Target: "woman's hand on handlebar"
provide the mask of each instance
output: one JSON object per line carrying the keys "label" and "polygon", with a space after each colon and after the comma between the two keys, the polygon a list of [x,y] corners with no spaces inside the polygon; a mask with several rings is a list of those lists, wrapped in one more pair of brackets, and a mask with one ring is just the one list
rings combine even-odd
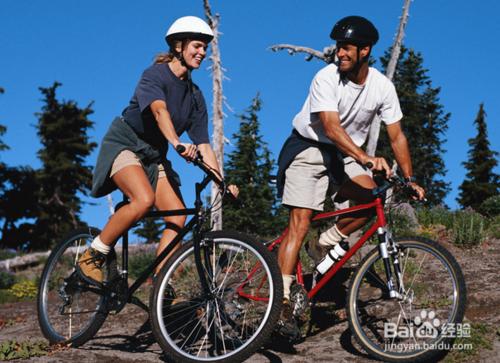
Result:
{"label": "woman's hand on handlebar", "polygon": [[366,156],[366,157],[363,161],[362,159],[362,164],[366,166],[372,170],[373,171],[384,171],[385,173],[386,178],[390,178],[392,175],[392,171],[385,159],[382,157],[376,157]]}
{"label": "woman's hand on handlebar", "polygon": [[178,143],[175,147],[176,151],[184,158],[189,162],[195,159],[197,155],[197,146],[193,144],[185,143]]}
{"label": "woman's hand on handlebar", "polygon": [[239,190],[238,186],[234,185],[229,185],[227,188],[227,190],[231,193],[234,198],[237,198],[239,194]]}

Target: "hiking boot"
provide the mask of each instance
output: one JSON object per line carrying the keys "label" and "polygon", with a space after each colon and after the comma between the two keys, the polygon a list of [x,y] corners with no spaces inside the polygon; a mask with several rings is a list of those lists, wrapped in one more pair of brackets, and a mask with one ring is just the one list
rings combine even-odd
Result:
{"label": "hiking boot", "polygon": [[[80,276],[87,282],[96,285],[101,286],[104,280],[107,256],[100,252],[90,247],[82,254],[77,263],[76,268]],[[116,254],[115,257],[116,260]]]}
{"label": "hiking boot", "polygon": [[314,240],[308,242],[305,247],[306,251],[309,256],[314,262],[315,266],[317,266],[325,256],[327,253],[329,249],[328,247],[324,247],[320,245],[318,240],[314,239]]}
{"label": "hiking boot", "polygon": [[293,314],[293,307],[288,299],[284,298],[283,301],[282,309],[280,314],[280,318],[278,322],[278,332],[283,336],[287,338],[292,341],[300,339],[300,331],[296,320]]}

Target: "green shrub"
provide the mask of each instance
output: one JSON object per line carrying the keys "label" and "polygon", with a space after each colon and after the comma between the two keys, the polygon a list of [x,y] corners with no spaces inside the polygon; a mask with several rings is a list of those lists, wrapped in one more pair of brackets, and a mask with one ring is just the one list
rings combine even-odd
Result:
{"label": "green shrub", "polygon": [[6,260],[15,257],[17,255],[16,253],[10,250],[0,249],[0,261],[2,260]]}
{"label": "green shrub", "polygon": [[500,195],[496,195],[491,197],[487,199],[482,203],[478,209],[479,212],[484,215],[490,217],[494,217],[500,215]]}
{"label": "green shrub", "polygon": [[443,225],[448,231],[451,236],[453,242],[458,245],[465,247],[470,247],[479,244],[485,239],[488,222],[486,218],[480,214],[471,210],[455,211],[451,211],[441,207],[435,207],[430,209],[426,208],[418,209],[417,214],[420,225],[427,228],[439,225]]}
{"label": "green shrub", "polygon": [[29,341],[18,342],[15,340],[8,340],[0,343],[0,360],[5,361],[16,359],[28,359],[32,357],[36,357],[40,356],[47,355],[49,348],[49,344],[45,341]]}
{"label": "green shrub", "polygon": [[6,289],[0,289],[0,305],[2,304],[15,302],[19,300],[12,294],[10,290]]}
{"label": "green shrub", "polygon": [[421,208],[417,210],[417,217],[419,222],[422,226],[427,227],[438,225],[442,225],[446,227],[446,229],[453,229],[453,212],[443,207],[435,207],[433,208]]}
{"label": "green shrub", "polygon": [[6,271],[0,271],[0,289],[8,289],[15,283],[15,279],[14,275]]}
{"label": "green shrub", "polygon": [[496,239],[500,239],[500,215],[497,215],[489,221],[486,233],[489,237]]}
{"label": "green shrub", "polygon": [[134,279],[138,277],[155,259],[155,254],[150,252],[151,253],[140,253],[134,254],[129,256],[128,266],[129,270],[129,275]]}
{"label": "green shrub", "polygon": [[453,216],[452,237],[455,244],[465,247],[471,247],[480,244],[484,239],[486,235],[485,230],[486,220],[482,215],[476,212],[467,210],[465,211],[456,211]]}
{"label": "green shrub", "polygon": [[398,212],[391,212],[389,220],[389,224],[391,232],[396,236],[407,236],[414,235],[417,228],[418,227],[412,220],[408,215]]}
{"label": "green shrub", "polygon": [[30,280],[26,280],[20,282],[13,285],[10,289],[11,294],[18,298],[18,299],[27,300],[35,298],[37,294],[37,286],[35,282]]}

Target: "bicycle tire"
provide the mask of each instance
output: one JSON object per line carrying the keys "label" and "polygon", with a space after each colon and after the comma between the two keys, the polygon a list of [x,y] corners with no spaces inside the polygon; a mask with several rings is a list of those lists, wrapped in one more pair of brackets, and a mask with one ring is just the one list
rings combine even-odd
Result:
{"label": "bicycle tire", "polygon": [[[75,230],[69,233],[52,251],[43,270],[38,290],[37,303],[38,321],[43,334],[52,345],[60,343],[75,347],[82,345],[94,336],[103,324],[108,314],[106,307],[106,300],[104,296],[87,289],[83,283],[76,277],[69,282],[64,280],[75,276],[75,264],[80,256],[100,232],[97,228],[89,227]],[[63,295],[70,301],[69,306],[65,304]],[[80,310],[73,312],[75,308]]]}
{"label": "bicycle tire", "polygon": [[[371,251],[361,262],[351,281],[348,293],[347,315],[350,329],[359,344],[372,356],[383,361],[392,362],[422,362],[433,361],[445,355],[455,338],[449,335],[444,327],[462,323],[466,306],[466,289],[464,276],[457,262],[448,250],[434,241],[419,237],[408,237],[395,240],[403,253],[399,255],[404,285],[404,300],[398,301],[389,297],[388,289],[385,283],[386,277],[380,277],[384,272],[378,248]],[[414,277],[408,277],[415,271]],[[395,269],[392,262],[391,269]]]}
{"label": "bicycle tire", "polygon": [[213,293],[213,297],[203,297],[198,273],[195,265],[193,241],[182,246],[166,263],[155,282],[150,304],[152,331],[168,359],[175,362],[242,362],[263,346],[273,331],[279,318],[282,301],[282,277],[276,260],[262,243],[249,236],[234,232],[220,231],[204,234],[202,245],[202,257],[206,275]]}

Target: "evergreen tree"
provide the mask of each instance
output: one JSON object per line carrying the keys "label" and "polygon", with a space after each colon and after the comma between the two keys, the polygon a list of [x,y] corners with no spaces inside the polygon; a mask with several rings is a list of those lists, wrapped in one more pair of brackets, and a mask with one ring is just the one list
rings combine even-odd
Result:
{"label": "evergreen tree", "polygon": [[494,172],[494,168],[499,164],[496,158],[499,152],[491,151],[487,133],[486,116],[483,105],[481,102],[477,116],[474,122],[477,129],[477,133],[476,137],[469,139],[468,142],[470,149],[468,153],[469,157],[468,161],[462,163],[468,171],[465,179],[459,188],[460,192],[459,196],[457,200],[463,208],[470,207],[478,211],[480,204],[490,197],[498,195],[500,186],[500,176]]}
{"label": "evergreen tree", "polygon": [[145,240],[145,243],[152,243],[159,242],[161,235],[163,231],[164,223],[160,222],[160,220],[153,218],[147,218],[142,220],[140,226],[134,230],[134,233]]}
{"label": "evergreen tree", "polygon": [[[449,182],[445,182],[441,177],[445,175],[446,171],[442,156],[445,151],[443,147],[445,140],[444,135],[448,127],[448,121],[451,113],[445,113],[439,99],[440,87],[434,88],[430,79],[427,74],[428,70],[423,67],[423,56],[419,53],[402,47],[401,55],[399,59],[393,81],[397,91],[403,114],[402,126],[409,143],[414,173],[418,184],[426,190],[426,197],[430,205],[437,205],[442,204],[444,198],[450,190]],[[385,128],[380,131],[377,154],[385,157],[389,161],[394,159],[393,155]],[[390,53],[389,49],[381,59],[383,67],[387,66]]]}
{"label": "evergreen tree", "polygon": [[[36,216],[38,211],[38,205],[37,194],[38,186],[36,178],[36,173],[31,167],[6,167],[2,176],[5,182],[3,191],[0,197],[0,215],[3,220],[2,233],[2,237],[0,245],[5,248],[28,248],[33,238],[34,226],[33,220]],[[21,224],[17,222],[24,220]]]}
{"label": "evergreen tree", "polygon": [[239,199],[244,207],[241,207],[232,204],[226,204],[223,211],[224,229],[230,229],[262,236],[272,236],[283,226],[276,220],[276,189],[269,184],[274,162],[266,144],[259,132],[259,126],[258,113],[261,108],[261,100],[258,93],[251,105],[240,118],[240,125],[239,132],[233,135],[236,142],[236,149],[228,157],[225,167],[225,176],[227,181],[238,186],[240,190]]}
{"label": "evergreen tree", "polygon": [[90,103],[86,108],[81,108],[73,101],[59,101],[56,97],[56,90],[62,84],[55,82],[50,88],[40,88],[45,104],[42,108],[42,112],[36,114],[38,118],[37,131],[43,148],[38,151],[38,155],[42,163],[42,168],[38,171],[37,178],[40,186],[39,193],[39,212],[37,216],[35,238],[32,245],[37,248],[44,248],[61,237],[70,230],[82,224],[79,217],[82,203],[77,193],[87,194],[90,188],[92,175],[90,166],[85,164],[85,159],[97,145],[93,142],[89,142],[87,132],[94,124],[87,117],[93,113]]}
{"label": "evergreen tree", "polygon": [[[0,163],[0,192],[4,190],[5,179],[5,175],[4,174],[6,169],[6,165],[1,160]],[[0,151],[4,151],[10,148],[4,143],[2,139],[0,139]],[[3,137],[7,130],[5,126],[0,124],[0,137]],[[0,86],[0,94],[4,94],[4,89]]]}
{"label": "evergreen tree", "polygon": [[[10,167],[0,161],[0,219],[2,221],[0,246],[4,248],[17,248],[22,247],[31,239],[34,224],[29,221],[36,215],[37,202],[36,193],[37,187],[35,175],[35,171],[29,167]],[[0,139],[0,152],[10,148]],[[7,130],[5,126],[0,125],[0,136],[3,136]],[[0,94],[4,93],[4,89],[0,87]],[[17,223],[21,220],[25,220],[25,223]]]}

